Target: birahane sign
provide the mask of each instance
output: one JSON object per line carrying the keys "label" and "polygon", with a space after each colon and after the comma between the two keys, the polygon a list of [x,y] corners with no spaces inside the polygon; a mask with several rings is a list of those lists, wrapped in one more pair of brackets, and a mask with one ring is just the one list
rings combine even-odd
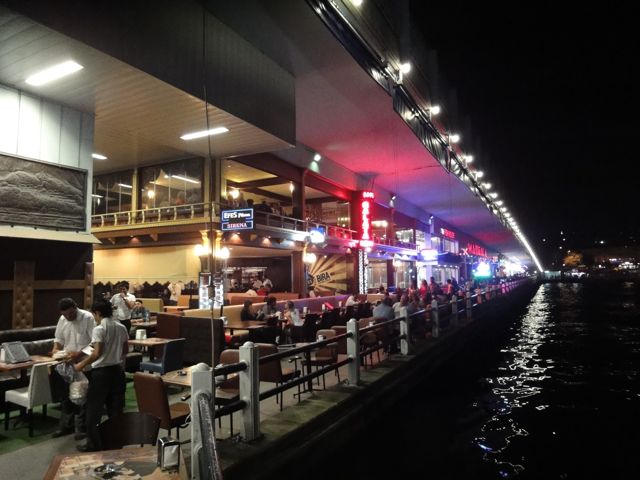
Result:
{"label": "birahane sign", "polygon": [[234,230],[245,230],[254,228],[254,211],[251,207],[247,209],[225,210],[221,211],[221,230],[225,231]]}

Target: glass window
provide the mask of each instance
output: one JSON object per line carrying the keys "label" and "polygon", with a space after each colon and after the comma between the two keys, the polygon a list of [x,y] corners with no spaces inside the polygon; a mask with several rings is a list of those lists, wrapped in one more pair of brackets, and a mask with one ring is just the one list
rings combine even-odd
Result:
{"label": "glass window", "polygon": [[196,204],[203,203],[203,158],[193,158],[140,169],[140,209]]}
{"label": "glass window", "polygon": [[387,264],[386,260],[378,261],[370,260],[367,270],[367,280],[368,288],[372,289],[376,289],[382,284],[386,289],[387,285]]}
{"label": "glass window", "polygon": [[133,187],[132,183],[133,175],[133,170],[129,170],[103,175],[93,177],[92,202],[92,215],[130,211],[132,208],[132,199]]}
{"label": "glass window", "polygon": [[397,288],[401,288],[405,289],[410,287],[411,283],[411,268],[412,264],[410,262],[402,261],[394,261],[395,273],[395,285]]}
{"label": "glass window", "polygon": [[415,235],[416,233],[416,244],[418,249],[421,250],[425,249],[430,248],[430,242],[428,243],[429,238],[427,236],[423,231],[416,230]]}

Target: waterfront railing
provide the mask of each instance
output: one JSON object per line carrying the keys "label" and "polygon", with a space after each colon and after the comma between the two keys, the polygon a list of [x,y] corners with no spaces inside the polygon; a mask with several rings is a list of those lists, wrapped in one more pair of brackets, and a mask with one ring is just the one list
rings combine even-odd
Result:
{"label": "waterfront railing", "polygon": [[[452,331],[463,324],[481,316],[479,310],[491,305],[491,301],[507,294],[529,280],[523,279],[490,286],[459,296],[453,296],[447,303],[434,301],[424,309],[408,314],[406,307],[402,307],[399,316],[393,319],[360,326],[354,317],[346,323],[346,333],[309,343],[286,346],[276,353],[260,357],[258,344],[247,342],[239,348],[239,362],[209,369],[205,372],[193,372],[192,394],[201,389],[215,392],[215,377],[237,374],[239,378],[239,391],[237,400],[211,409],[210,418],[217,418],[241,411],[244,432],[243,441],[252,441],[260,437],[260,401],[268,399],[295,388],[299,399],[301,393],[313,391],[313,380],[347,365],[347,385],[359,385],[361,371],[365,366],[364,358],[377,350],[384,349],[390,353],[395,345],[399,355],[411,355],[416,345],[425,341],[437,341],[444,330]],[[271,362],[281,362],[285,360],[294,362],[297,374],[290,380],[260,392],[260,368]],[[325,347],[337,348],[341,342],[346,342],[346,356],[314,370],[310,369],[313,351]],[[363,347],[361,340],[369,333],[379,334],[377,343]],[[200,449],[201,432],[192,433]],[[201,422],[192,422],[192,428],[204,428]],[[424,335],[424,330],[428,331],[429,323],[431,327],[431,335]],[[299,360],[306,371],[297,370]],[[212,401],[215,407],[215,393]]]}

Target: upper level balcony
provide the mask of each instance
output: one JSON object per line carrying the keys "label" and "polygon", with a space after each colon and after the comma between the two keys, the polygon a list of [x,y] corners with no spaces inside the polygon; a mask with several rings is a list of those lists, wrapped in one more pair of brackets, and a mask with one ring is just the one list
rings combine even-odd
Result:
{"label": "upper level balcony", "polygon": [[[216,227],[220,228],[220,211],[233,208],[223,204],[211,203],[197,203],[191,204],[98,214],[92,216],[92,234],[116,233],[126,234],[128,231],[146,229],[152,230],[161,227],[175,227],[175,231],[179,231],[181,227],[185,227],[213,222]],[[296,240],[301,233],[307,233],[313,229],[318,229],[324,232],[327,239],[351,241],[356,239],[356,232],[350,229],[319,222],[298,219],[254,209],[255,230],[267,232]]]}

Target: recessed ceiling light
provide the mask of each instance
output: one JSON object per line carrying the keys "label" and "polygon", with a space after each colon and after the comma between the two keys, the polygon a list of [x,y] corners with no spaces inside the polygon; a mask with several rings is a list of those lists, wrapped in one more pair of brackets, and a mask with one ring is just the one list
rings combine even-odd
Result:
{"label": "recessed ceiling light", "polygon": [[229,131],[229,129],[225,127],[218,127],[208,130],[201,131],[189,133],[181,136],[180,138],[184,140],[190,140],[204,137],[209,136],[225,133]]}
{"label": "recessed ceiling light", "polygon": [[321,160],[322,157],[321,156],[319,153],[316,153],[313,158],[313,160],[317,162]]}
{"label": "recessed ceiling light", "polygon": [[30,76],[26,80],[27,83],[33,86],[40,86],[58,79],[85,68],[74,61],[69,60],[59,64],[55,65]]}
{"label": "recessed ceiling light", "polygon": [[97,153],[92,153],[92,158],[99,160],[106,160],[108,157],[105,156]]}

